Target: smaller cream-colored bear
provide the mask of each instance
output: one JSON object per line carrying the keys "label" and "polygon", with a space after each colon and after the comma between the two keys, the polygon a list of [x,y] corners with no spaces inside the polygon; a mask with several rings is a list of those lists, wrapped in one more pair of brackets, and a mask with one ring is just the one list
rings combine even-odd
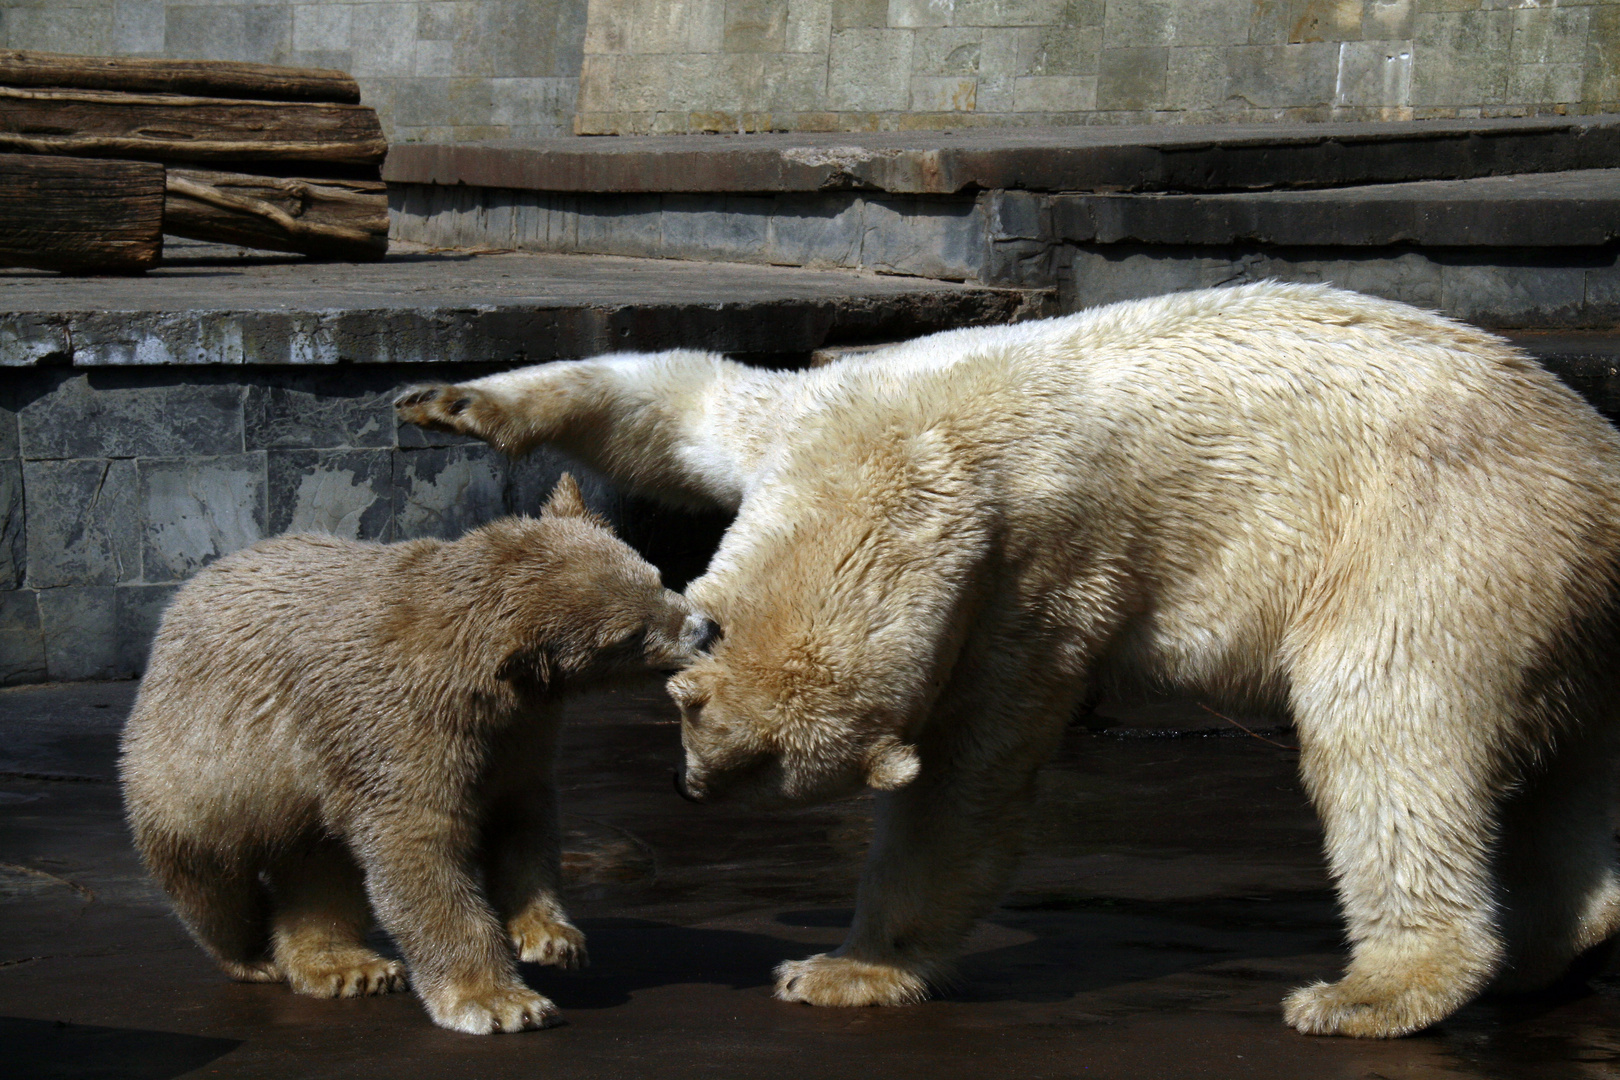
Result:
{"label": "smaller cream-colored bear", "polygon": [[122,745],[126,809],[138,848],[193,936],[233,979],[289,982],[298,993],[335,998],[402,989],[406,970],[362,943],[374,914],[405,956],[413,986],[437,1025],[470,1033],[514,1031],[554,1024],[557,1007],[520,981],[514,959],[572,967],[585,962],[584,936],[569,921],[558,898],[560,855],[554,768],[559,693],[590,679],[644,665],[669,669],[689,659],[711,627],[583,505],[577,485],[565,474],[540,517],[499,520],[450,543],[425,539],[383,546],[309,534],[270,540],[218,561],[184,587],[165,616]]}

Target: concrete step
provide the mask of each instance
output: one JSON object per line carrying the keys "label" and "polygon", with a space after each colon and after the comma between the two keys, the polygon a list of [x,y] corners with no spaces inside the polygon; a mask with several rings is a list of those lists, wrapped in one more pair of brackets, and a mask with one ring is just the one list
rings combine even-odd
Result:
{"label": "concrete step", "polygon": [[648,137],[400,147],[388,164],[396,237],[442,246],[498,245],[530,250],[865,270],[1003,287],[1056,290],[1056,311],[1190,288],[1268,278],[1327,282],[1424,306],[1493,328],[1601,328],[1620,321],[1620,116],[1572,119],[1200,128],[1037,129],[934,135]]}
{"label": "concrete step", "polygon": [[454,185],[574,193],[795,193],[856,190],[901,194],[952,195],[984,190],[1073,191],[1210,191],[1332,186],[1599,168],[1620,162],[1620,116],[1594,116],[1442,121],[1030,128],[973,131],[562,138],[442,144],[401,144],[391,147],[383,175],[392,185]]}
{"label": "concrete step", "polygon": [[163,267],[138,278],[73,278],[33,271],[0,271],[0,366],[210,365],[462,362],[529,362],[591,355],[616,349],[711,348],[785,364],[806,363],[810,352],[829,343],[906,337],[948,327],[1008,321],[1042,299],[1025,292],[855,272],[546,254],[432,251],[401,244],[385,261],[373,264],[316,264],[297,257],[250,255],[219,246],[172,241]]}

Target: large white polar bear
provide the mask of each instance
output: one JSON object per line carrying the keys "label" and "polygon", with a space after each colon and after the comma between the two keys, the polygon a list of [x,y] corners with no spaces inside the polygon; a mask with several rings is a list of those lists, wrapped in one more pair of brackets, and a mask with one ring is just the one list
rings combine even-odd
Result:
{"label": "large white polar bear", "polygon": [[404,418],[478,435],[513,454],[552,442],[638,491],[737,510],[737,519],[688,597],[720,623],[724,637],[670,686],[683,711],[686,791],[801,803],[847,795],[866,785],[886,791],[851,933],[840,949],[779,968],[778,997],[832,1006],[916,1001],[1013,872],[1034,777],[1079,701],[1098,681],[1141,680],[1292,714],[1354,951],[1345,977],[1291,993],[1285,1017],[1302,1032],[1395,1037],[1437,1022],[1485,988],[1545,985],[1620,926],[1608,762],[1620,669],[1620,439],[1601,417],[1531,360],[1493,336],[1406,306],[1322,287],[1263,284],[1124,303],[1047,321],[942,333],[809,371],[761,371],[695,351],[541,365],[456,386],[415,387],[399,399]]}

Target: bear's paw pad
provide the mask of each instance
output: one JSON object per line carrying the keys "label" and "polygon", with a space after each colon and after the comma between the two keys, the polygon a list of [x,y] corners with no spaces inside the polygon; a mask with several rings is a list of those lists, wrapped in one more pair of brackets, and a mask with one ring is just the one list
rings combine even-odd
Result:
{"label": "bear's paw pad", "polygon": [[295,992],[308,996],[330,998],[345,998],[378,995],[407,989],[408,981],[406,968],[399,962],[386,959],[367,950],[356,947],[351,949],[338,949],[318,955],[300,956],[296,963],[285,963],[288,981]]}
{"label": "bear's paw pad", "polygon": [[520,961],[576,970],[588,964],[585,934],[569,923],[556,921],[543,916],[525,914],[513,919],[508,928],[513,946]]}
{"label": "bear's paw pad", "polygon": [[819,954],[802,960],[782,962],[775,970],[776,986],[775,995],[779,1000],[825,1006],[905,1005],[922,1001],[930,994],[926,979],[911,969],[895,965],[876,964],[828,954]]}
{"label": "bear's paw pad", "polygon": [[1381,986],[1372,981],[1350,977],[1335,983],[1321,982],[1295,990],[1284,999],[1284,1016],[1287,1023],[1305,1035],[1334,1035],[1367,1038],[1396,1038],[1427,1028],[1449,1014],[1457,1003],[1437,1001],[1433,995],[1411,987]]}
{"label": "bear's paw pad", "polygon": [[541,1029],[556,1026],[562,1022],[560,1012],[553,1002],[521,985],[497,987],[476,992],[451,992],[428,1004],[430,1013],[437,1025],[453,1030],[474,1034],[502,1033]]}

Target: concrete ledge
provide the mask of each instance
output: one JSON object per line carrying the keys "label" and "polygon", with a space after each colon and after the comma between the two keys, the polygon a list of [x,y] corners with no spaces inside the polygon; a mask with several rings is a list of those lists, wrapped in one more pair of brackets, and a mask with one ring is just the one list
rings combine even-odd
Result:
{"label": "concrete ledge", "polygon": [[1532,248],[1599,246],[1620,240],[1620,172],[1619,168],[1439,181],[1371,185],[1330,190],[1171,195],[1062,195],[1052,197],[1053,231],[1061,240],[1104,243],[1131,241],[1162,244],[1225,244],[1243,241],[1273,245],[1380,246],[1412,243],[1422,246]]}
{"label": "concrete ledge", "polygon": [[0,271],[0,367],[67,363],[75,366],[402,363],[430,361],[520,363],[591,355],[619,349],[708,348],[734,353],[803,356],[829,342],[915,335],[949,327],[1008,321],[1040,299],[1029,294],[922,279],[860,273],[565,255],[403,252],[369,265],[312,264],[298,258],[206,256],[176,259],[144,277],[76,279],[47,273]]}
{"label": "concrete ledge", "polygon": [[683,192],[740,193],[872,190],[900,194],[942,194],[995,189],[1043,191],[1210,191],[1339,186],[1611,167],[1620,164],[1620,116],[1404,122],[1039,128],[959,132],[803,135],[581,137],[454,144],[401,144],[391,147],[383,177],[391,183],[458,185],[537,191],[618,193]]}

